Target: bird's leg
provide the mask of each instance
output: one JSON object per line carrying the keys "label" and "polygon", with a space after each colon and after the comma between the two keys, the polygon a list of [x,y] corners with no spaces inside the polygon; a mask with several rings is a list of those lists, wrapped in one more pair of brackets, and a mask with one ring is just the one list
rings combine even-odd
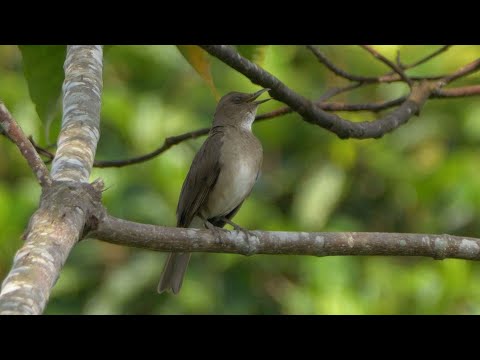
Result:
{"label": "bird's leg", "polygon": [[249,231],[245,229],[240,226],[229,219],[225,217],[221,217],[220,220],[232,226],[235,230],[240,231],[246,232]]}
{"label": "bird's leg", "polygon": [[252,239],[256,238],[256,235],[254,234],[250,231],[240,226],[229,219],[225,217],[223,217],[219,219],[232,226],[235,230],[243,232],[245,234],[246,238],[247,245],[250,247],[252,244]]}

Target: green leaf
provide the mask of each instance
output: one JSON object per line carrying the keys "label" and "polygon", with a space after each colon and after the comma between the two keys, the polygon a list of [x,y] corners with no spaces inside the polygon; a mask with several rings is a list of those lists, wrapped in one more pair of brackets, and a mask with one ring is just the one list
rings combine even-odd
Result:
{"label": "green leaf", "polygon": [[20,45],[19,48],[22,54],[24,72],[27,82],[30,96],[36,107],[37,113],[42,122],[48,124],[53,117],[57,109],[56,105],[61,94],[62,85],[64,78],[64,73],[63,66],[66,54],[66,46],[60,45]]}
{"label": "green leaf", "polygon": [[207,53],[203,49],[198,46],[194,45],[177,45],[178,49],[183,56],[208,85],[216,99],[218,100],[219,96],[214,84],[210,69],[210,59]]}
{"label": "green leaf", "polygon": [[239,53],[244,57],[260,66],[264,63],[266,51],[268,47],[268,45],[237,45],[236,47]]}

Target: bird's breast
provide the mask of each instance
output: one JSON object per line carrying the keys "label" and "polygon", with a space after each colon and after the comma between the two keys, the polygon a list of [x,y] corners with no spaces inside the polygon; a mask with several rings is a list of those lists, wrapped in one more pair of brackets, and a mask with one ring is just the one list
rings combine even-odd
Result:
{"label": "bird's breast", "polygon": [[225,135],[223,140],[220,159],[221,165],[221,171],[207,203],[207,214],[208,218],[226,215],[238,206],[250,193],[255,183],[262,161],[262,149],[259,141],[255,138],[251,132],[242,132],[238,134],[233,132]]}

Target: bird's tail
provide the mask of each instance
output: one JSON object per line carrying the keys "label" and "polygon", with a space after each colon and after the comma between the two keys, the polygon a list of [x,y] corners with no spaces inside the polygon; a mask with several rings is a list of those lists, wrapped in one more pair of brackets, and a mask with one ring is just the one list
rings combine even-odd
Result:
{"label": "bird's tail", "polygon": [[161,293],[166,290],[171,290],[175,295],[179,292],[182,285],[183,279],[190,259],[191,253],[170,253],[166,261],[161,277],[158,287],[158,292]]}

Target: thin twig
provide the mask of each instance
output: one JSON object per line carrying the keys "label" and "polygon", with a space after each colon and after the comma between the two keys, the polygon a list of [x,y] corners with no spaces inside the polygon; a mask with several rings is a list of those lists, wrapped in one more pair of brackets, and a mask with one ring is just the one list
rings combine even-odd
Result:
{"label": "thin twig", "polygon": [[328,103],[317,105],[321,108],[326,111],[349,111],[353,112],[358,111],[364,111],[377,112],[388,109],[392,107],[400,105],[407,100],[407,96],[403,96],[396,99],[391,100],[383,102],[375,103],[362,103],[356,104],[334,103]]}
{"label": "thin twig", "polygon": [[396,64],[385,57],[377,51],[370,46],[366,45],[360,45],[360,48],[361,47],[367,51],[380,61],[387,65],[388,66],[400,76],[409,86],[411,88],[413,84],[412,80],[407,76],[401,67]]}
{"label": "thin twig", "polygon": [[[399,76],[397,72],[393,71],[380,76],[375,77],[371,76],[363,76],[352,74],[342,69],[337,66],[332,62],[316,47],[312,45],[307,45],[307,47],[317,58],[317,59],[335,74],[348,80],[369,84],[374,83],[388,83],[400,81],[404,80]],[[414,81],[431,80],[438,80],[443,78],[447,75],[439,75],[435,76],[413,76],[409,78]],[[426,61],[425,59],[421,59],[415,64],[407,65],[402,68],[409,69],[414,67]],[[432,58],[432,54],[427,57]]]}
{"label": "thin twig", "polygon": [[198,130],[186,133],[176,136],[169,137],[165,139],[163,145],[157,149],[147,154],[140,156],[122,160],[121,160],[94,161],[94,167],[102,168],[107,167],[120,167],[140,163],[151,159],[166,151],[171,148],[171,147],[189,139],[194,139],[205,135],[209,133],[210,128],[203,128]]}
{"label": "thin twig", "polygon": [[405,70],[413,68],[418,66],[430,60],[451,48],[452,45],[445,45],[443,46],[432,53],[417,61],[408,65],[404,65],[401,67]]}
{"label": "thin twig", "polygon": [[48,170],[35,149],[23,132],[4,104],[0,101],[0,124],[8,138],[15,143],[18,148],[32,170],[38,181],[42,187],[49,186],[53,183]]}
{"label": "thin twig", "polygon": [[363,76],[352,74],[338,67],[325,56],[319,49],[312,45],[307,45],[307,48],[316,56],[319,61],[323,64],[331,71],[337,75],[344,78],[352,81],[361,82],[378,82],[379,77],[371,77]]}
{"label": "thin twig", "polygon": [[470,86],[459,87],[455,88],[439,89],[435,91],[432,97],[435,98],[444,98],[463,97],[480,95],[480,85],[472,85]]}
{"label": "thin twig", "polygon": [[446,84],[447,84],[467,75],[471,74],[480,70],[480,59],[477,59],[472,62],[464,66],[458,70],[451,74],[443,78],[442,81]]}

